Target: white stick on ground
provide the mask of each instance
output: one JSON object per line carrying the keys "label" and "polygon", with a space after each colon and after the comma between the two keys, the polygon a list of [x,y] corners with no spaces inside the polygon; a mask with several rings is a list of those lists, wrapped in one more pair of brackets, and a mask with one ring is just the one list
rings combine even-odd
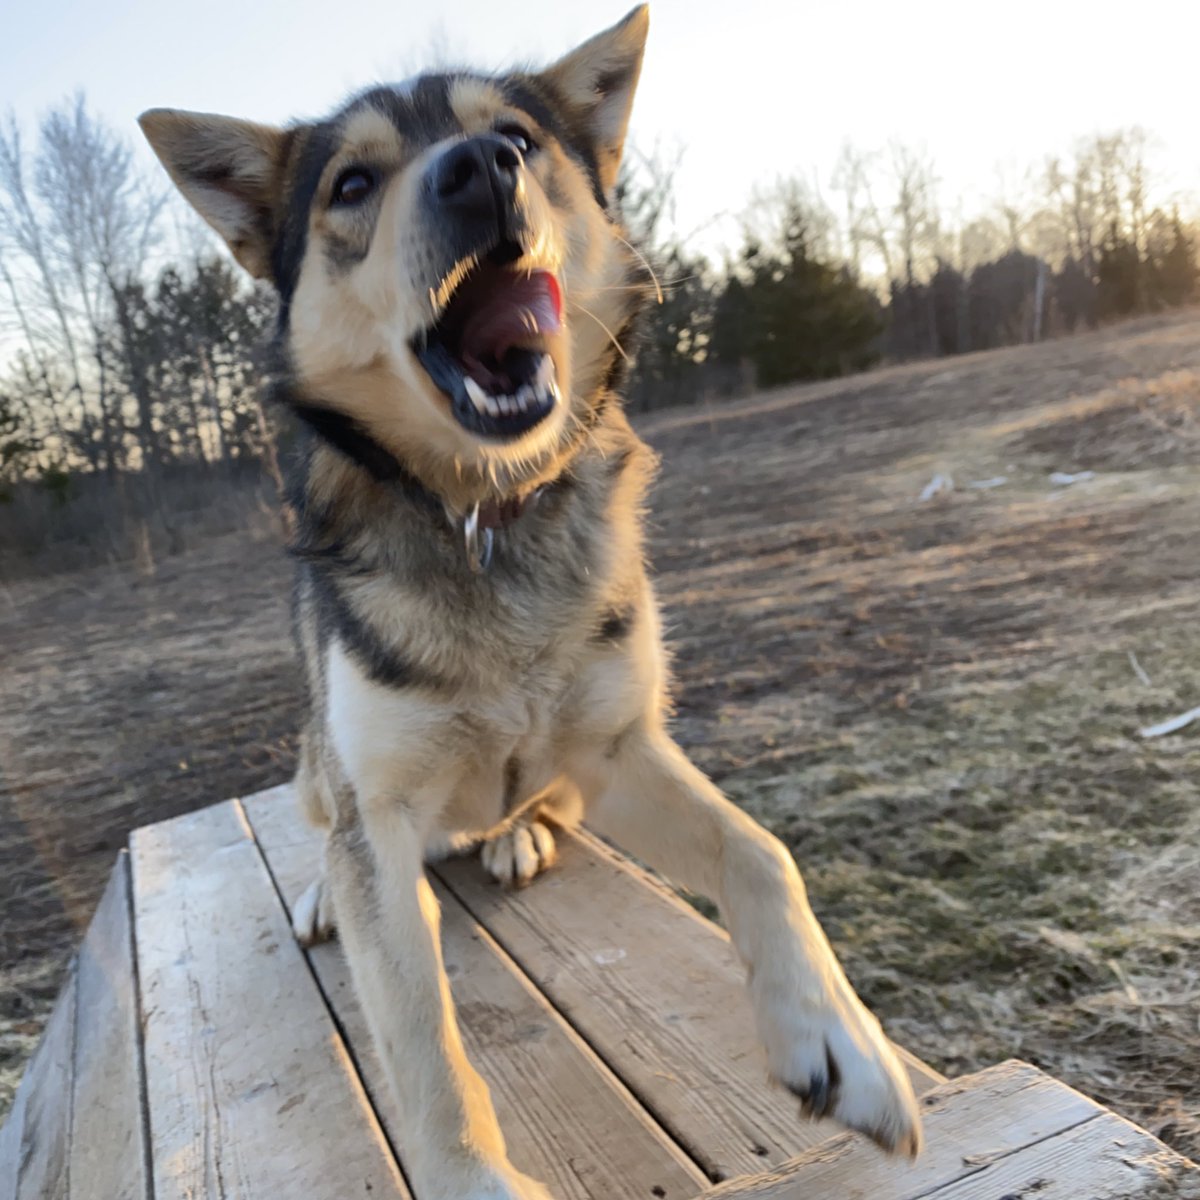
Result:
{"label": "white stick on ground", "polygon": [[942,492],[954,490],[954,483],[952,477],[938,472],[924,488],[917,499],[922,502],[926,502]]}
{"label": "white stick on ground", "polygon": [[1134,651],[1130,649],[1127,653],[1130,665],[1140,682],[1145,686],[1152,686],[1152,680],[1140,663]]}
{"label": "white stick on ground", "polygon": [[1175,717],[1155,725],[1144,728],[1139,731],[1142,738],[1147,739],[1155,738],[1175,732],[1185,727],[1200,717],[1200,706]]}

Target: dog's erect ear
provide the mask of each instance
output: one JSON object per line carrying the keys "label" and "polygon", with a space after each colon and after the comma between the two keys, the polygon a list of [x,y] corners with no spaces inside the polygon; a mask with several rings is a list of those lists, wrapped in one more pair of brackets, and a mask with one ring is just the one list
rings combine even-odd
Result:
{"label": "dog's erect ear", "polygon": [[638,82],[649,25],[649,7],[643,4],[631,12],[618,24],[587,41],[542,73],[543,77],[567,103],[574,119],[595,148],[601,183],[606,194],[611,193],[616,182],[635,91]]}
{"label": "dog's erect ear", "polygon": [[279,183],[289,134],[282,130],[222,116],[154,108],[138,118],[141,128],[180,191],[209,225],[222,236],[241,265],[257,278],[269,278]]}

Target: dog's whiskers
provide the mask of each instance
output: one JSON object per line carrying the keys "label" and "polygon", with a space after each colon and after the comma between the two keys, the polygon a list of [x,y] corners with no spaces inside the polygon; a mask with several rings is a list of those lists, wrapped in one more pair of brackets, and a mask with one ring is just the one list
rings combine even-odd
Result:
{"label": "dog's whiskers", "polygon": [[[609,285],[583,289],[582,295],[598,295],[606,293],[622,293],[626,292],[643,293],[649,295],[658,295],[658,291],[654,285],[648,282],[639,284]],[[662,285],[664,292],[694,279],[699,278],[696,274],[664,281]]]}
{"label": "dog's whiskers", "polygon": [[623,359],[627,362],[631,361],[628,354],[610,328],[595,314],[578,303],[574,306],[581,312],[591,318],[605,333]]}
{"label": "dog's whiskers", "polygon": [[618,233],[614,235],[639,259],[653,283],[658,304],[663,304],[664,300],[662,289],[655,271],[643,252]]}

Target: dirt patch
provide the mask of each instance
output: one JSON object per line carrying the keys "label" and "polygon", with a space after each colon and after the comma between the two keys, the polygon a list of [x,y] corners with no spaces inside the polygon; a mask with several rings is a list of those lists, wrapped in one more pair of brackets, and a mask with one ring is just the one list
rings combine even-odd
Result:
{"label": "dirt patch", "polygon": [[[1030,1059],[1149,1127],[1186,1154],[1200,1154],[1200,733],[1143,741],[1138,728],[1200,703],[1200,563],[1193,546],[1200,515],[1200,446],[1191,435],[1200,369],[1200,317],[1185,315],[1023,350],[997,352],[763,396],[734,407],[677,411],[642,424],[665,464],[653,501],[652,542],[678,682],[676,732],[699,763],[796,850],[813,898],[857,985],[896,1037],[946,1072],[963,1072],[1015,1055]],[[282,780],[290,769],[300,697],[286,632],[287,563],[272,543],[247,537],[217,541],[146,576],[101,570],[0,591],[0,1105],[36,1037],[66,959],[129,827]],[[954,483],[926,502],[917,498],[935,473]],[[1051,473],[1085,471],[1095,477],[1064,486]]]}

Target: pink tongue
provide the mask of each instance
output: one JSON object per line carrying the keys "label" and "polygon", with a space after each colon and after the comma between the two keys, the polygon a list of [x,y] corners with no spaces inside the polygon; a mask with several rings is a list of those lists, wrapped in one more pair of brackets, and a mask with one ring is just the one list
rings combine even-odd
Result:
{"label": "pink tongue", "polygon": [[560,328],[562,307],[561,292],[555,276],[547,271],[536,271],[529,275],[514,274],[503,278],[471,313],[462,329],[460,347],[465,361],[489,358],[499,362],[514,345],[520,345],[536,335],[552,334]]}

